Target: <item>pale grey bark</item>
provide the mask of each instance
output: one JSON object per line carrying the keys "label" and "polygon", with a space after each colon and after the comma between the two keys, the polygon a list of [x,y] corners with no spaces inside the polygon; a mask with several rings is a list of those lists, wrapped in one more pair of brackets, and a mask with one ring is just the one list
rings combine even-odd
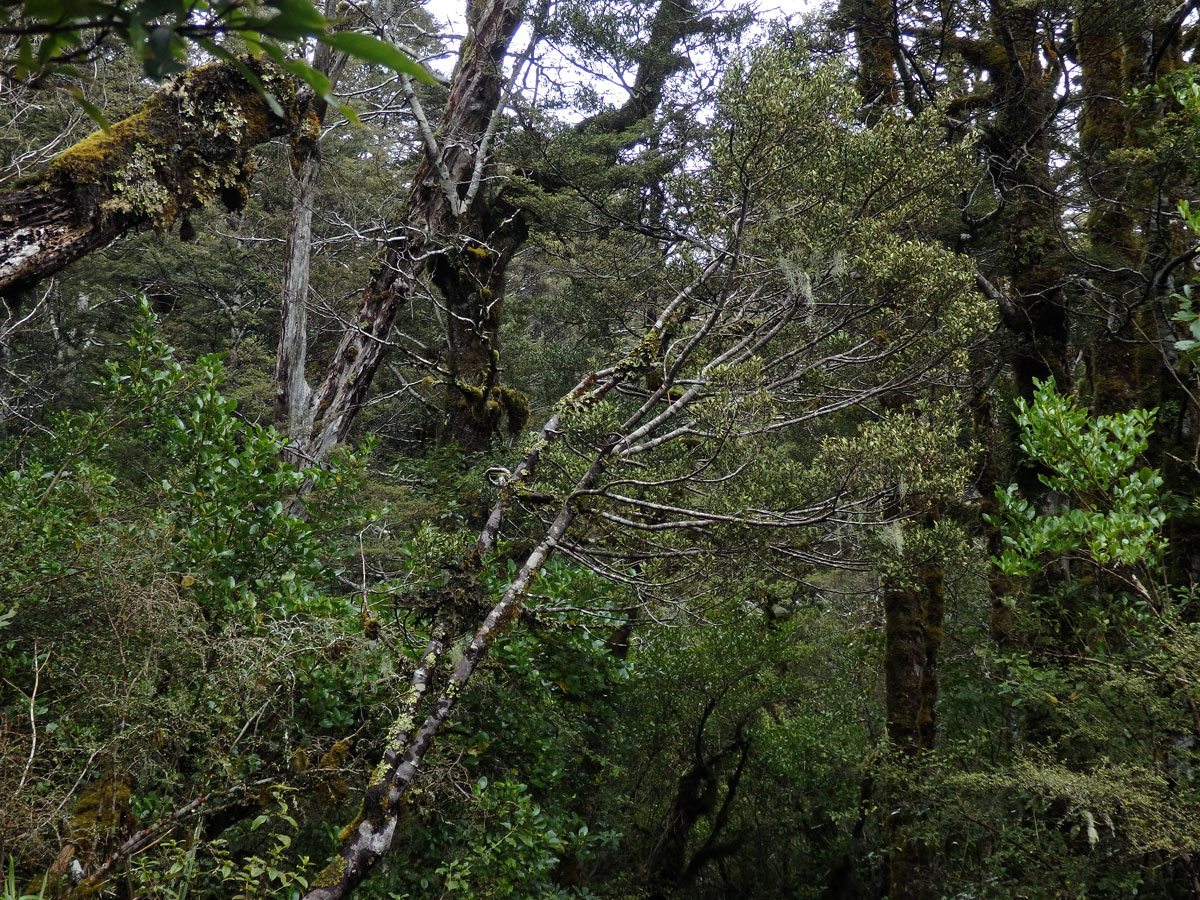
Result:
{"label": "pale grey bark", "polygon": [[[318,135],[309,143],[295,147],[293,154],[293,202],[286,241],[284,273],[281,291],[281,328],[277,348],[276,373],[275,423],[291,441],[285,457],[296,466],[303,467],[307,462],[302,451],[310,439],[313,413],[311,403],[312,391],[306,379],[307,355],[307,311],[312,243],[312,220],[321,160]],[[320,44],[314,58],[314,68],[330,78],[331,90],[335,88],[348,62],[347,55]],[[327,107],[326,101],[319,98],[314,102],[314,112],[319,123],[323,123]],[[336,0],[326,0],[325,15],[331,18],[336,15]]]}
{"label": "pale grey bark", "polygon": [[[669,381],[632,415],[593,456],[588,467],[559,508],[556,516],[473,636],[421,726],[413,733],[416,709],[429,684],[430,671],[442,654],[443,636],[436,632],[400,704],[400,712],[387,736],[387,752],[365,793],[360,816],[346,829],[343,845],[334,860],[317,876],[304,900],[345,900],[369,874],[393,841],[406,793],[435,739],[446,723],[468,683],[497,637],[516,619],[535,578],[565,537],[577,514],[581,497],[594,492],[606,470],[653,427],[680,413],[684,407],[672,403],[664,413],[655,410],[672,385]],[[666,331],[684,317],[696,289],[714,278],[730,261],[730,256],[722,253],[707,266],[697,283],[684,289],[668,304],[644,337],[615,367],[589,374],[561,401],[565,409],[584,408],[599,401],[625,379],[636,376],[644,362],[645,346],[658,345]],[[543,448],[557,438],[562,429],[562,418],[556,414],[544,425],[539,440],[505,481],[501,496],[477,542],[477,552],[486,553],[495,547],[505,506],[519,486],[533,476]]]}
{"label": "pale grey bark", "polygon": [[300,162],[294,178],[294,197],[285,250],[285,264],[281,295],[281,329],[277,347],[275,417],[276,426],[283,430],[292,443],[288,451],[289,461],[300,468],[307,462],[292,448],[302,447],[308,442],[312,425],[311,390],[305,376],[307,357],[307,309],[312,238],[313,207],[320,164],[318,153],[309,153]]}

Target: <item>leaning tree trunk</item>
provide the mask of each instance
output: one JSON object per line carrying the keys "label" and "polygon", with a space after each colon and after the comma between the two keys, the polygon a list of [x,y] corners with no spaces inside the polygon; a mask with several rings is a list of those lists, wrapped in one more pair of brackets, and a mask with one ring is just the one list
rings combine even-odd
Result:
{"label": "leaning tree trunk", "polygon": [[[303,452],[316,462],[325,459],[333,447],[344,440],[386,352],[395,317],[406,304],[431,259],[446,251],[472,211],[466,202],[477,166],[484,163],[479,150],[499,105],[504,82],[503,61],[520,18],[521,4],[515,0],[485,0],[464,43],[447,102],[436,130],[427,122],[419,123],[426,141],[426,154],[414,177],[407,220],[399,227],[374,268],[351,323],[334,354],[325,381],[311,399],[312,432]],[[470,205],[482,203],[483,191],[477,191]]]}
{"label": "leaning tree trunk", "polygon": [[[421,274],[428,272],[448,306],[447,345],[446,424],[442,438],[470,450],[486,449],[503,420],[515,432],[524,426],[528,414],[524,397],[502,386],[499,333],[508,263],[527,238],[524,211],[509,204],[501,191],[485,188],[488,144],[504,88],[502,65],[520,16],[520,5],[512,0],[485,0],[462,48],[448,100],[438,123],[427,123],[415,108],[426,154],[414,178],[407,219],[384,250],[331,363],[325,382],[310,399],[311,435],[301,452],[313,461],[322,461],[333,447],[345,439],[386,352],[394,318],[407,303]],[[669,79],[690,64],[686,55],[675,51],[681,40],[711,30],[712,21],[700,15],[693,0],[661,0],[652,20],[627,103],[577,124],[578,134],[612,135],[628,132],[659,109]]]}
{"label": "leaning tree trunk", "polygon": [[[304,900],[345,900],[369,874],[392,845],[408,790],[433,743],[495,639],[514,621],[532,584],[567,533],[580,509],[580,497],[592,494],[611,462],[648,433],[655,423],[671,418],[672,411],[659,412],[655,403],[648,403],[627,420],[594,455],[589,466],[564,499],[556,516],[463,651],[420,727],[417,717],[445,646],[445,631],[437,628],[399,704],[399,711],[386,736],[383,758],[370,778],[359,815],[341,831],[341,846],[327,867],[315,877]],[[727,260],[724,253],[712,261],[695,284],[677,294],[642,339],[615,367],[588,375],[560,402],[563,409],[580,409],[599,401],[639,367],[643,347],[648,343],[658,344],[678,314],[686,309],[694,292],[723,270]],[[506,507],[515,491],[535,474],[543,449],[563,433],[563,420],[557,413],[542,427],[541,438],[518,465],[487,520],[475,548],[481,557],[495,548]],[[676,400],[674,412],[687,405]],[[666,396],[668,384],[655,399]]]}
{"label": "leaning tree trunk", "polygon": [[275,116],[262,96],[231,63],[213,63],[185,72],[147,100],[139,111],[112,126],[108,133],[97,131],[0,194],[0,295],[12,295],[125,234],[152,228],[163,230],[192,210],[218,197],[230,209],[240,208],[248,195],[247,183],[252,170],[251,147],[284,134],[300,136],[312,127],[309,91],[274,65],[248,58],[244,62],[278,100],[284,115]]}

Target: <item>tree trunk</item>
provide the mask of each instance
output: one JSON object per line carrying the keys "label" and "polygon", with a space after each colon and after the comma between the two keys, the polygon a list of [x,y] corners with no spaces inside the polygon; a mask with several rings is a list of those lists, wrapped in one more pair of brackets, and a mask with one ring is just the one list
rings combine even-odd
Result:
{"label": "tree trunk", "polygon": [[307,307],[312,236],[312,214],[320,165],[319,154],[313,151],[296,160],[293,205],[286,239],[284,271],[281,294],[281,329],[277,346],[275,382],[276,390],[274,413],[275,425],[293,442],[287,453],[288,461],[300,468],[306,463],[297,450],[309,441],[312,425],[310,399],[312,393],[305,376],[307,357]]}
{"label": "tree trunk", "polygon": [[[326,379],[311,399],[312,434],[303,451],[314,461],[324,460],[335,445],[344,440],[387,349],[388,341],[397,313],[408,302],[419,278],[434,257],[451,251],[461,227],[474,210],[464,208],[477,163],[483,165],[479,149],[502,97],[503,61],[520,18],[520,4],[514,0],[485,0],[465,41],[437,133],[440,143],[435,154],[430,146],[414,177],[408,218],[387,245],[365,289],[353,319],[334,354]],[[478,191],[472,203],[482,203],[483,191]]]}
{"label": "tree trunk", "polygon": [[147,100],[138,112],[112,126],[109,133],[94,133],[0,195],[0,295],[9,296],[122,235],[152,227],[162,231],[194,209],[217,197],[231,209],[240,208],[248,194],[247,182],[252,171],[251,148],[279,135],[301,135],[312,128],[310,94],[280,68],[249,58],[245,61],[282,105],[284,117],[274,116],[264,99],[231,63],[213,63],[185,72]]}
{"label": "tree trunk", "polygon": [[[445,390],[447,422],[442,438],[472,452],[488,448],[502,420],[516,433],[524,426],[527,413],[524,397],[503,387],[499,337],[507,266],[528,235],[522,211],[482,185],[487,153],[480,151],[502,98],[502,63],[519,20],[520,6],[512,0],[485,0],[463,46],[441,121],[428,131],[425,156],[414,178],[407,221],[387,246],[361,298],[355,318],[336,351],[325,381],[310,400],[312,433],[303,453],[318,462],[345,438],[385,353],[395,315],[406,305],[420,275],[429,271],[446,304],[448,365],[451,375]],[[615,134],[628,131],[658,110],[669,79],[691,63],[675,50],[681,40],[712,29],[712,20],[699,17],[693,0],[663,0],[655,11],[627,103],[578,123],[580,134]]]}
{"label": "tree trunk", "polygon": [[463,243],[460,249],[439,256],[432,270],[433,282],[445,298],[447,317],[448,368],[453,378],[446,384],[446,428],[442,439],[469,452],[486,451],[499,427],[502,415],[507,413],[508,429],[515,436],[525,427],[529,406],[523,396],[502,385],[499,336],[509,261],[528,235],[522,214],[516,210],[506,210],[499,223],[471,229],[486,236],[481,243]]}
{"label": "tree trunk", "polygon": [[[307,310],[312,239],[312,217],[320,168],[319,130],[309,140],[295,143],[292,156],[293,202],[286,240],[284,273],[281,291],[281,328],[277,346],[276,374],[275,425],[292,441],[285,457],[299,468],[307,463],[300,451],[310,440],[312,423],[311,390],[306,378],[307,352]],[[330,79],[331,90],[336,87],[347,61],[346,54],[334,51],[325,44],[319,44],[312,65]],[[328,104],[322,97],[313,101],[315,119],[318,126],[323,123]],[[336,13],[335,0],[326,0],[325,15],[331,19]]]}
{"label": "tree trunk", "polygon": [[[738,838],[721,841],[749,757],[750,743],[740,726],[735,739],[725,747],[706,756],[701,746],[702,734],[697,736],[696,759],[678,780],[666,828],[660,838],[650,865],[652,881],[651,900],[660,900],[689,888],[706,865],[735,851],[740,845]],[[700,819],[712,817],[707,837],[689,858],[688,841]],[[738,757],[733,770],[722,780],[722,761],[734,754]],[[705,718],[715,707],[715,701],[706,711]],[[721,780],[726,788],[721,790]]]}
{"label": "tree trunk", "polygon": [[[921,754],[934,748],[937,734],[938,659],[942,642],[945,610],[944,568],[940,558],[922,559],[914,571],[906,572],[884,587],[885,627],[885,699],[888,736],[911,766],[914,777],[918,777],[922,766]],[[930,848],[909,833],[915,819],[908,787],[898,785],[900,794],[889,817],[888,900],[924,900],[932,895],[934,885],[930,865]],[[938,518],[937,501],[931,501],[922,526],[931,530]]]}
{"label": "tree trunk", "polygon": [[843,0],[838,12],[852,36],[857,65],[856,88],[866,110],[866,120],[872,124],[885,111],[895,106],[899,102],[898,81],[894,64],[896,11],[892,0]]}
{"label": "tree trunk", "polygon": [[[1018,315],[1005,319],[1018,340],[1012,358],[1019,397],[1032,399],[1034,378],[1056,377],[1061,390],[1069,390],[1070,379],[1067,366],[1069,327],[1059,259],[1060,247],[1058,202],[1050,167],[1050,135],[1056,79],[1049,77],[1041,58],[1040,18],[1037,9],[1009,0],[993,4],[993,42],[987,70],[994,83],[999,115],[989,141],[993,174],[1008,202],[1001,220],[1006,253],[1001,265],[1011,284]],[[1031,499],[1045,494],[1033,474],[1025,479]]]}

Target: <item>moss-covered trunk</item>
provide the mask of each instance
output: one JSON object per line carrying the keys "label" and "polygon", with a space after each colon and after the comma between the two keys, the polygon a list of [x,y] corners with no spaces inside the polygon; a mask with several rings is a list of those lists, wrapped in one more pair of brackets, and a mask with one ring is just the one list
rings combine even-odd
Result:
{"label": "moss-covered trunk", "polygon": [[11,295],[124,234],[152,228],[163,230],[196,208],[218,197],[230,208],[239,208],[247,197],[252,147],[280,135],[302,135],[310,126],[310,94],[281,69],[249,58],[245,62],[279,101],[284,116],[275,116],[262,96],[231,63],[212,63],[181,74],[149,99],[138,112],[112,126],[110,132],[97,131],[0,194],[0,294]]}
{"label": "moss-covered trunk", "polygon": [[867,110],[867,121],[877,119],[880,113],[899,102],[898,80],[894,62],[897,35],[896,10],[891,0],[842,0],[839,10],[839,16],[852,37],[857,64],[856,88]]}
{"label": "moss-covered trunk", "polygon": [[447,319],[447,367],[450,373],[445,398],[446,423],[442,436],[443,442],[452,443],[469,452],[486,452],[506,415],[509,433],[517,434],[526,426],[529,405],[521,394],[502,385],[500,330],[509,262],[528,234],[521,212],[508,209],[500,222],[472,229],[482,235],[482,240],[464,240],[460,246],[439,256],[432,270],[433,280],[445,300]]}
{"label": "moss-covered trunk", "polygon": [[[1018,315],[1004,319],[1016,338],[1011,361],[1017,381],[1017,394],[1029,400],[1033,395],[1032,379],[1054,376],[1062,388],[1069,385],[1068,366],[1069,319],[1063,290],[1062,245],[1059,233],[1059,201],[1051,169],[1051,137],[1057,73],[1048,72],[1042,61],[1042,20],[1036,7],[1006,0],[992,6],[994,41],[988,52],[988,73],[993,82],[998,115],[988,140],[993,175],[1007,203],[1000,220],[1005,252],[997,261],[1011,288]],[[1031,475],[1028,486],[1036,496],[1045,492]]]}
{"label": "moss-covered trunk", "polygon": [[[487,192],[478,189],[477,166],[485,162],[479,151],[499,103],[504,82],[503,61],[521,16],[520,4],[509,0],[490,0],[480,4],[478,17],[466,39],[437,131],[437,159],[430,147],[415,174],[407,217],[377,260],[350,327],[346,330],[332,359],[324,384],[312,395],[312,433],[304,452],[311,459],[321,461],[346,435],[387,352],[390,334],[398,312],[407,304],[420,278],[437,256],[456,253],[454,248],[465,233],[469,245],[483,245],[484,240],[471,240],[468,222],[478,219]],[[474,180],[477,192],[471,195]]]}
{"label": "moss-covered trunk", "polygon": [[[885,617],[885,710],[888,737],[901,753],[902,764],[911,766],[914,777],[919,777],[922,754],[934,748],[937,739],[938,661],[942,642],[945,611],[944,566],[939,557],[920,559],[885,582],[883,594]],[[920,900],[932,896],[933,884],[930,869],[930,848],[911,832],[915,821],[911,787],[898,784],[896,802],[887,804],[891,809],[887,822],[889,837],[888,878],[890,900]],[[924,512],[922,527],[927,530],[934,528],[939,515],[937,501],[929,501]]]}

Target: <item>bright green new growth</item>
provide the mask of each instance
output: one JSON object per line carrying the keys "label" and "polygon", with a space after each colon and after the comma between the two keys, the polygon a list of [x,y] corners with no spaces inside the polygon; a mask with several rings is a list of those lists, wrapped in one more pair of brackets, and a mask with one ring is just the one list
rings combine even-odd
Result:
{"label": "bright green new growth", "polygon": [[1139,409],[1112,415],[1091,416],[1069,396],[1057,393],[1053,379],[1038,383],[1032,403],[1018,398],[1016,419],[1021,429],[1021,447],[1032,465],[1039,466],[1038,480],[1064,499],[1059,513],[1042,513],[1019,495],[1016,484],[997,490],[1005,547],[996,563],[1008,575],[1028,575],[1037,570],[1043,554],[1082,554],[1101,566],[1138,564],[1156,560],[1164,549],[1160,532],[1166,516],[1158,504],[1163,479],[1156,468],[1135,468],[1139,456],[1146,451],[1156,411]]}

